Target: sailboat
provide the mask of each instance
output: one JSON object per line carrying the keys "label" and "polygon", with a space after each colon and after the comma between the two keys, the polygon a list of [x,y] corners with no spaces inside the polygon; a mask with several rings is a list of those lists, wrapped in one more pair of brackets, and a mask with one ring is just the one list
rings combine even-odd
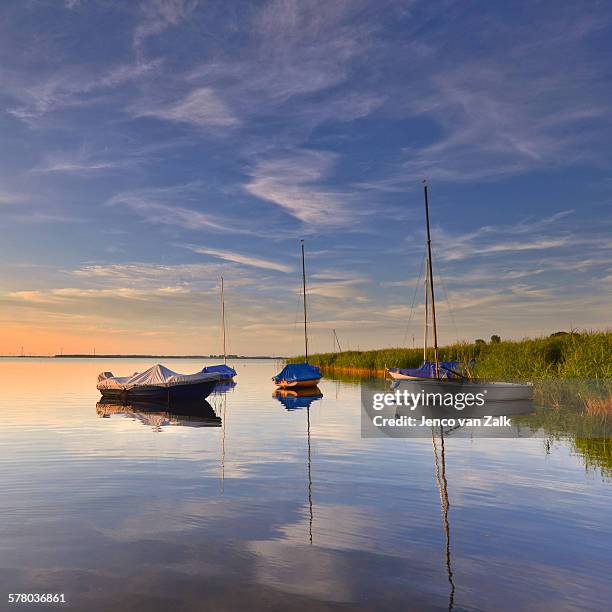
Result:
{"label": "sailboat", "polygon": [[[440,362],[438,355],[434,284],[432,269],[431,240],[429,219],[428,188],[426,181],[424,181],[424,192],[427,235],[427,255],[425,279],[425,301],[423,363],[419,368],[386,368],[385,374],[396,380],[448,379],[464,378],[468,367],[461,362]],[[428,360],[428,340],[429,314],[430,306],[433,329],[434,345],[434,362]]]}
{"label": "sailboat", "polygon": [[[492,382],[478,381],[471,378],[469,367],[473,362],[469,364],[456,361],[439,361],[436,317],[434,283],[432,265],[431,233],[430,229],[428,187],[426,179],[423,183],[427,239],[427,248],[425,304],[424,349],[423,364],[417,368],[386,368],[385,374],[397,381],[414,381],[428,384],[425,386],[438,386],[442,383],[447,391],[478,391],[477,387],[487,390],[488,400],[500,401],[504,400],[531,399],[533,392],[532,385],[501,382]],[[428,359],[428,321],[430,309],[433,333],[434,351],[434,362]]]}
{"label": "sailboat", "polygon": [[322,376],[319,368],[308,363],[308,344],[307,321],[306,279],[305,266],[305,257],[304,240],[301,240],[302,271],[303,289],[304,334],[305,350],[305,361],[302,363],[292,364],[288,364],[283,368],[281,372],[272,378],[273,382],[281,389],[295,389],[316,387]]}
{"label": "sailboat", "polygon": [[221,317],[222,327],[223,349],[223,364],[207,366],[201,370],[205,373],[218,373],[221,377],[221,382],[225,383],[233,380],[237,373],[235,369],[227,365],[226,340],[225,302],[224,299],[224,280],[221,276]]}

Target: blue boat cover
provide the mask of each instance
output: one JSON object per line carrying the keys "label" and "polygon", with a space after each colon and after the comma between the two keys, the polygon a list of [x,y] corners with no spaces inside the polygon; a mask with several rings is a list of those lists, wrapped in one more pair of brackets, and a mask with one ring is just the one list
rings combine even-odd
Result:
{"label": "blue boat cover", "polygon": [[[435,362],[425,361],[419,368],[389,368],[390,371],[397,372],[404,375],[417,377],[420,378],[436,378],[436,366]],[[439,378],[444,379],[449,379],[454,377],[453,371],[461,373],[465,365],[463,362],[451,361],[439,362],[440,368],[440,374]]]}
{"label": "blue boat cover", "polygon": [[319,400],[323,397],[322,392],[317,394],[307,395],[294,395],[288,394],[284,395],[276,394],[273,396],[288,410],[293,410],[310,407],[313,402]]}
{"label": "blue boat cover", "polygon": [[284,380],[285,381],[290,382],[307,381],[315,379],[320,379],[322,375],[319,367],[311,365],[307,363],[300,363],[298,364],[287,364],[279,374],[271,379],[277,384]]}
{"label": "blue boat cover", "polygon": [[218,365],[207,366],[202,369],[202,372],[207,373],[217,373],[221,375],[221,380],[231,379],[236,375],[236,371],[228,365],[224,364],[220,364]]}

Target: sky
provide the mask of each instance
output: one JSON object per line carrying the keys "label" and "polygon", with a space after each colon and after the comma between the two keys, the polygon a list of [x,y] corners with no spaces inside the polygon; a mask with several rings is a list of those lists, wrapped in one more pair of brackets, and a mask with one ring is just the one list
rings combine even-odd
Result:
{"label": "sky", "polygon": [[219,277],[224,276],[230,353],[289,355],[302,352],[300,239],[305,239],[311,351],[331,351],[334,328],[343,349],[422,345],[424,234],[422,179],[429,182],[439,336],[442,343],[490,337],[519,338],[563,330],[609,328],[612,302],[612,7],[609,2],[509,2],[316,0],[228,1],[5,0],[0,13],[0,354],[113,353],[219,354]]}

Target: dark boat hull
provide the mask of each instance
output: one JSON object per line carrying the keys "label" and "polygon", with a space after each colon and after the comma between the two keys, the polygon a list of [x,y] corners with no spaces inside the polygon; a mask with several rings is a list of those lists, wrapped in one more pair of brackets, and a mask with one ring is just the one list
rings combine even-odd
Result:
{"label": "dark boat hull", "polygon": [[191,384],[168,386],[170,387],[150,386],[137,387],[128,390],[114,389],[100,389],[101,394],[105,398],[123,401],[144,401],[161,402],[169,404],[180,402],[197,400],[206,398],[211,394],[218,382],[217,380],[210,380]]}

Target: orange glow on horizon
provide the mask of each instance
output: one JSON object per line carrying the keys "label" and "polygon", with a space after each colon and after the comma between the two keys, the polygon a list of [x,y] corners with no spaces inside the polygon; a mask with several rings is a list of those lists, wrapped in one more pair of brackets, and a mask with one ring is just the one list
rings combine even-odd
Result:
{"label": "orange glow on horizon", "polygon": [[189,336],[143,332],[103,332],[86,333],[60,328],[51,329],[41,326],[19,325],[8,326],[0,326],[0,355],[17,356],[23,351],[23,355],[93,354],[94,350],[96,354],[216,354],[220,352],[218,339],[206,337],[196,338]]}

